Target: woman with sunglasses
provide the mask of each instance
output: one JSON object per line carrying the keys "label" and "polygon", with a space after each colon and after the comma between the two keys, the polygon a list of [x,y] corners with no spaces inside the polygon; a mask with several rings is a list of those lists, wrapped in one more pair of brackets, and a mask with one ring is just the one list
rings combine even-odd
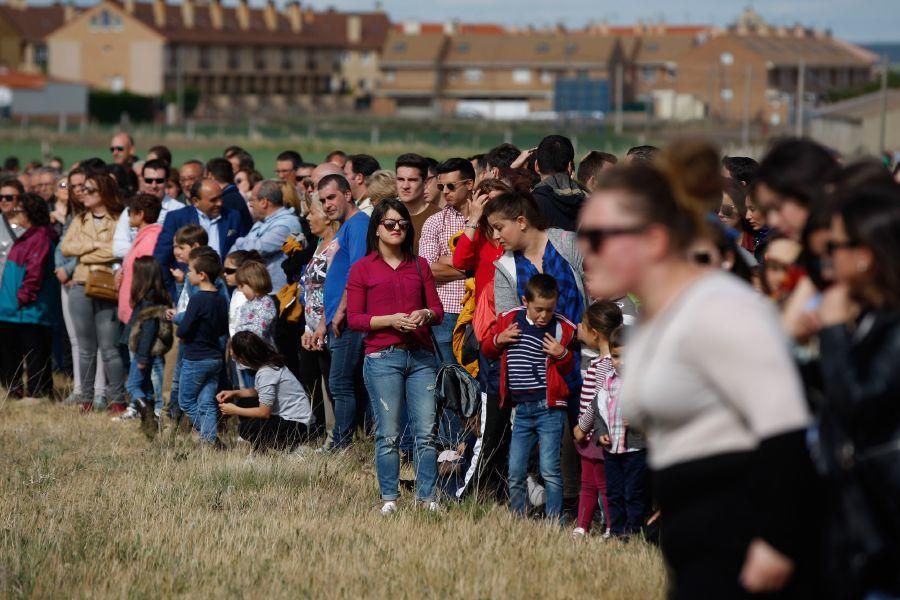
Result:
{"label": "woman with sunglasses", "polygon": [[831,222],[831,234],[827,249],[833,263],[834,283],[824,294],[818,315],[823,328],[818,333],[825,398],[818,417],[818,453],[828,492],[826,528],[826,555],[830,560],[822,574],[835,598],[897,598],[900,594],[900,469],[900,356],[900,186],[889,181],[855,187],[839,201]]}
{"label": "woman with sunglasses", "polygon": [[436,361],[428,326],[442,322],[443,311],[431,270],[426,260],[415,255],[413,247],[413,234],[409,212],[399,200],[389,198],[376,206],[371,217],[367,238],[367,255],[355,263],[350,271],[347,286],[347,319],[349,328],[366,333],[365,342],[364,378],[368,389],[376,425],[376,467],[382,501],[382,515],[389,515],[397,510],[400,460],[399,451],[401,410],[405,406],[414,438],[414,463],[416,475],[416,501],[422,503],[431,511],[438,510],[435,492],[437,473],[437,459],[435,442],[437,411],[434,395]]}
{"label": "woman with sunglasses", "polygon": [[627,355],[630,376],[624,379],[620,399],[625,417],[647,434],[655,493],[662,515],[661,549],[671,571],[671,598],[736,598],[766,592],[802,598],[806,582],[804,567],[812,537],[803,518],[813,475],[804,443],[809,418],[801,386],[773,308],[748,285],[718,270],[704,269],[690,261],[685,251],[698,236],[711,206],[708,190],[692,189],[718,180],[719,153],[704,143],[684,142],[653,163],[617,167],[605,174],[585,208],[579,234],[585,242],[588,287],[594,297],[614,297],[630,290],[641,299],[642,315]]}
{"label": "woman with sunglasses", "polygon": [[81,398],[82,408],[102,410],[106,407],[103,397],[91,399],[89,395],[94,386],[97,363],[97,352],[99,347],[108,382],[106,396],[108,401],[119,405],[124,411],[124,369],[118,349],[119,322],[116,316],[117,306],[115,301],[88,297],[85,293],[85,285],[92,270],[112,270],[116,262],[111,248],[117,220],[122,210],[115,181],[106,174],[86,173],[80,196],[85,211],[74,217],[61,243],[61,252],[64,257],[74,257],[78,260],[71,277],[73,284],[69,292],[69,309],[78,339],[79,365],[82,381]]}
{"label": "woman with sunglasses", "polygon": [[25,189],[22,183],[14,177],[8,177],[0,181],[0,275],[7,255],[16,239],[23,233],[24,229],[18,225],[17,212],[20,200],[25,195]]}

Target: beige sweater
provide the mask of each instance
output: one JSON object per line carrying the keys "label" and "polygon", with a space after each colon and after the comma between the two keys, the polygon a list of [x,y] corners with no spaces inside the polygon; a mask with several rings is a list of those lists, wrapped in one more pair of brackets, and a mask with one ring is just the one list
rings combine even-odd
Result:
{"label": "beige sweater", "polygon": [[73,256],[78,258],[78,263],[73,274],[72,280],[79,283],[84,283],[87,278],[90,268],[98,265],[111,268],[117,260],[112,253],[112,243],[116,225],[116,218],[109,214],[96,221],[90,213],[85,213],[73,219],[61,243],[60,249],[63,256]]}
{"label": "beige sweater", "polygon": [[648,440],[650,465],[657,470],[685,462],[733,452],[752,451],[766,438],[807,427],[809,416],[800,380],[773,307],[746,284],[726,273],[712,273],[692,284],[664,313],[645,323],[641,323],[626,344],[621,399],[625,416],[644,430]]}

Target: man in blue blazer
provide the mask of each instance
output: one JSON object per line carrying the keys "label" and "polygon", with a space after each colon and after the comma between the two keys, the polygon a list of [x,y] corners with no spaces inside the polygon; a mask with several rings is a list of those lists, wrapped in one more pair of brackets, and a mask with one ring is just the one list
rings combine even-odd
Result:
{"label": "man in blue blazer", "polygon": [[225,158],[218,157],[210,160],[206,163],[206,178],[215,180],[222,188],[222,199],[224,207],[238,212],[240,216],[242,225],[245,227],[245,231],[249,231],[253,224],[253,219],[246,201],[234,182],[234,173],[231,163]]}
{"label": "man in blue blazer", "polygon": [[167,214],[154,251],[154,256],[161,266],[164,281],[169,292],[175,302],[175,282],[170,269],[177,268],[186,271],[187,265],[176,263],[173,250],[175,233],[182,227],[189,224],[199,224],[209,235],[209,244],[219,255],[224,260],[236,240],[246,234],[248,230],[242,223],[238,212],[223,206],[222,187],[212,179],[206,179],[197,182],[192,186],[189,195],[191,205]]}

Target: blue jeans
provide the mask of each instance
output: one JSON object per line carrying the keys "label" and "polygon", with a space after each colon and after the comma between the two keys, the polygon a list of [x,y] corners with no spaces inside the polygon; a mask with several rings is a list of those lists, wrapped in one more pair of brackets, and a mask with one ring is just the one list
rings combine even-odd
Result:
{"label": "blue jeans", "polygon": [[179,417],[179,413],[183,412],[180,406],[180,377],[183,360],[184,345],[181,342],[178,346],[176,361],[173,370],[172,382],[170,392],[170,403],[173,408],[173,414],[168,415],[174,419]]}
{"label": "blue jeans", "polygon": [[405,350],[392,347],[386,350],[369,354],[364,359],[364,376],[371,400],[376,426],[376,467],[381,496],[384,501],[395,500],[398,496],[400,461],[398,449],[400,433],[400,415],[403,408],[407,410],[415,444],[416,499],[425,501],[433,499],[437,472],[437,456],[435,442],[436,409],[434,397],[434,385],[436,374],[434,357],[430,352],[422,350]]}
{"label": "blue jeans", "polygon": [[137,409],[138,401],[142,403],[148,398],[154,398],[154,392],[152,378],[152,373],[153,369],[151,365],[145,365],[143,369],[139,368],[138,361],[135,356],[131,361],[125,387],[132,400],[133,406]]}
{"label": "blue jeans", "polygon": [[329,324],[328,335],[328,350],[331,356],[331,370],[329,376],[329,387],[334,409],[335,421],[332,444],[336,449],[350,446],[357,421],[358,408],[364,409],[368,399],[365,386],[362,381],[362,370],[364,354],[364,333],[345,328],[339,338],[335,336]]}
{"label": "blue jeans", "polygon": [[607,486],[607,500],[609,508],[609,525],[611,533],[618,536],[640,533],[648,508],[647,492],[645,483],[646,477],[646,450],[614,454],[604,450],[604,457]]}
{"label": "blue jeans", "polygon": [[153,358],[153,364],[151,378],[155,396],[155,411],[161,411],[164,402],[163,395],[163,385],[165,364],[165,360],[164,356],[158,356]]}
{"label": "blue jeans", "polygon": [[535,443],[539,443],[539,459],[541,475],[544,481],[547,496],[545,516],[558,519],[562,506],[562,480],[560,462],[561,440],[566,420],[566,411],[562,409],[548,409],[545,402],[518,403],[515,410],[509,454],[509,488],[511,509],[516,513],[524,514],[527,507],[526,478],[529,459]]}
{"label": "blue jeans", "polygon": [[217,425],[218,409],[217,402],[215,397],[223,361],[219,359],[190,360],[184,359],[181,366],[179,393],[179,404],[181,408],[188,416],[193,424],[199,431],[202,442],[215,442],[217,435]]}

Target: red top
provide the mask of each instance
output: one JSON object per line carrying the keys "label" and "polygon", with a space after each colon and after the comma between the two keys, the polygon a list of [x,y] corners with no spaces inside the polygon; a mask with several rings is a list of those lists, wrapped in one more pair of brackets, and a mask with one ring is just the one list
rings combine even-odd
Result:
{"label": "red top", "polygon": [[[401,332],[391,327],[372,331],[370,325],[372,317],[411,312],[427,307],[436,315],[432,325],[440,324],[444,314],[430,267],[424,258],[415,257],[419,264],[418,270],[412,259],[405,260],[395,269],[388,265],[377,252],[372,252],[353,264],[348,277],[347,288],[347,323],[351,329],[367,332],[365,340],[365,354],[376,352],[398,344],[418,345],[428,349],[432,348],[427,326],[420,327],[413,332]],[[423,307],[423,289],[427,305]]]}
{"label": "red top", "polygon": [[503,254],[503,247],[499,245],[495,246],[492,241],[484,237],[480,229],[476,229],[473,241],[464,232],[459,238],[453,256],[453,267],[459,270],[475,272],[475,284],[476,298],[480,297],[480,293],[489,282],[493,281],[495,270],[494,261],[498,260]]}

